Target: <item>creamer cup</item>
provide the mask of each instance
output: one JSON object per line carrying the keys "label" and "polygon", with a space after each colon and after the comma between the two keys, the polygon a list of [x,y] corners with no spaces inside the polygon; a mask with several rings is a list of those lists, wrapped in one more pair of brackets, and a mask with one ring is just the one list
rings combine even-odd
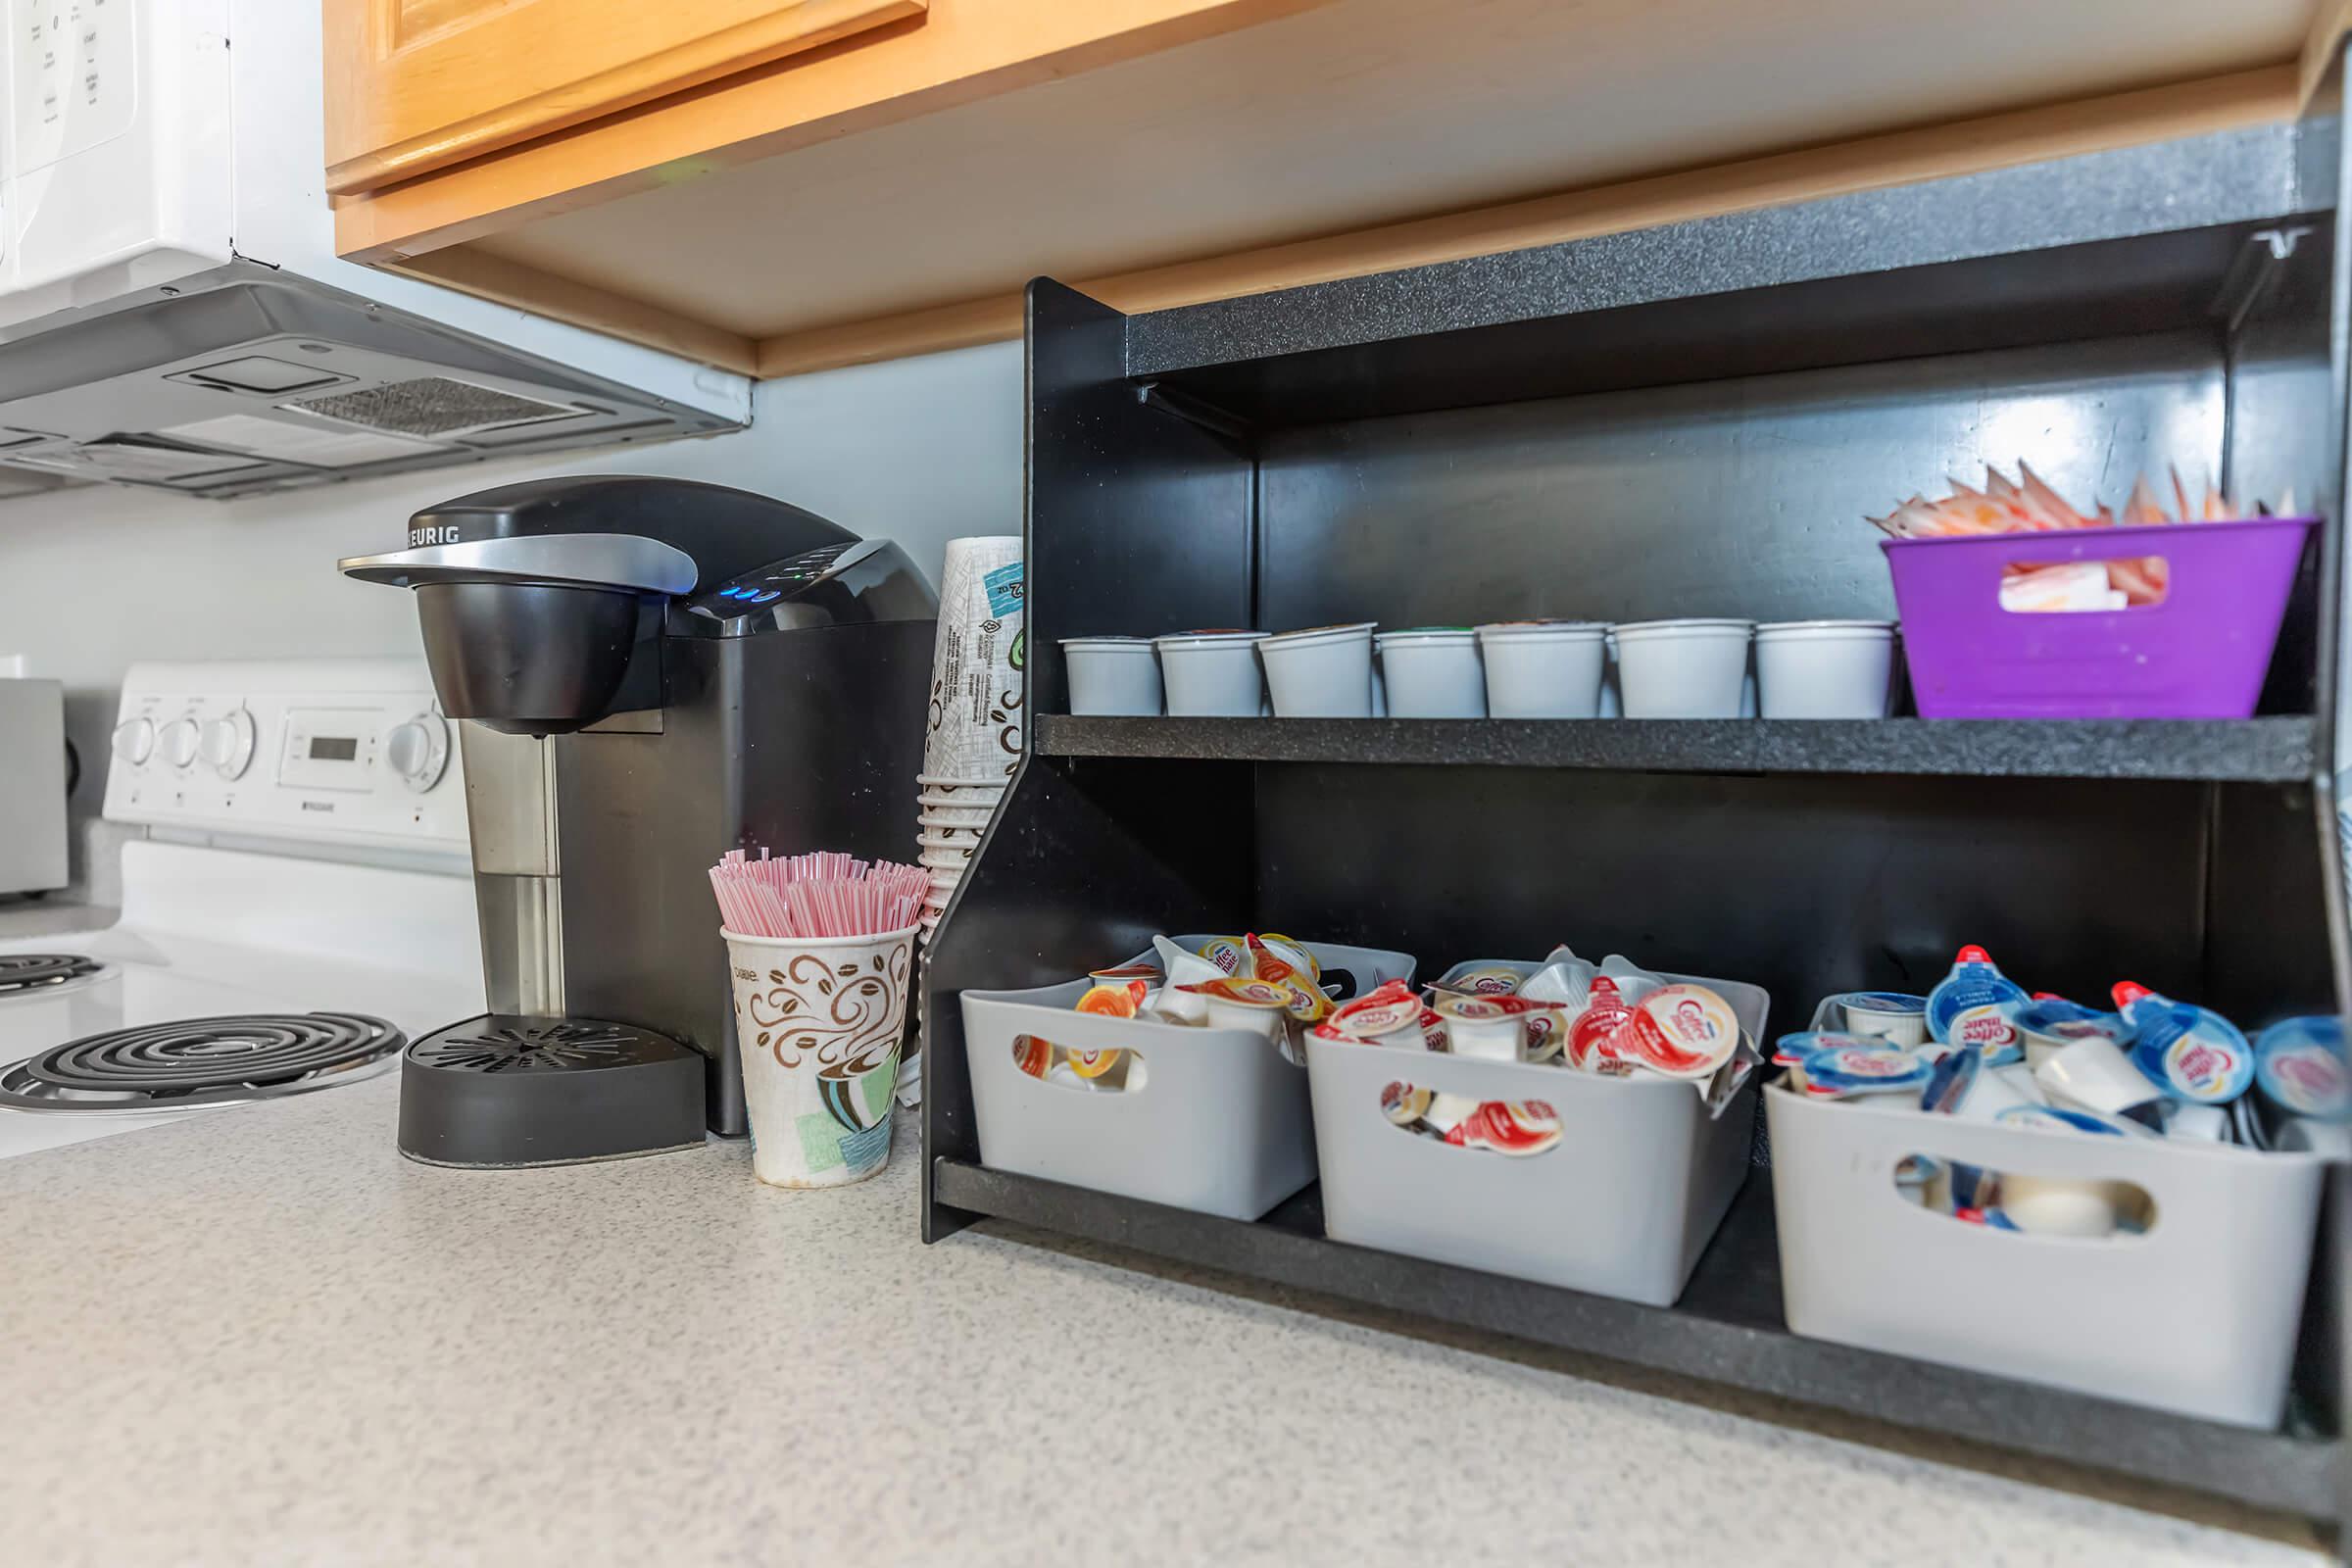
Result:
{"label": "creamer cup", "polygon": [[2254,1080],[2254,1051],[2237,1027],[2210,1009],[2172,1001],[2129,981],[2118,983],[2113,992],[2120,1011],[2134,1030],[2131,1058],[2149,1079],[2180,1098],[2203,1103],[2226,1103],[2237,1099]]}
{"label": "creamer cup", "polygon": [[1926,1043],[1926,998],[1912,995],[1886,992],[1846,993],[1834,999],[1837,1014],[1849,1034],[1879,1038],[1898,1047],[1913,1047]]}
{"label": "creamer cup", "polygon": [[1200,956],[1214,964],[1222,975],[1246,979],[1255,977],[1255,961],[1245,936],[1219,936],[1206,939],[1198,950]]}
{"label": "creamer cup", "polygon": [[2024,1105],[2003,1111],[1994,1118],[1997,1124],[2006,1127],[2128,1137],[2144,1134],[2144,1130],[2132,1128],[2117,1119],[2074,1107],[2050,1105]]}
{"label": "creamer cup", "polygon": [[1153,947],[1166,976],[1154,1009],[1173,1022],[1204,1023],[1208,1016],[1205,997],[1185,989],[1190,986],[1226,977],[1225,972],[1209,959],[1186,951],[1165,935],[1153,937]]}
{"label": "creamer cup", "polygon": [[2033,1069],[2036,1083],[2054,1102],[2114,1117],[2172,1098],[2162,1084],[2151,1080],[2126,1052],[2107,1039],[2091,1038],[2076,1041]]}
{"label": "creamer cup", "polygon": [[1915,1052],[1879,1045],[1834,1045],[1812,1052],[1799,1065],[1805,1081],[1804,1092],[1813,1097],[1833,1099],[1881,1094],[1914,1096],[1928,1085],[1932,1069]]}
{"label": "creamer cup", "polygon": [[[1401,1082],[1392,1082],[1384,1087],[1382,1102],[1384,1115],[1395,1125],[1408,1127],[1421,1120],[1427,1113],[1434,1098],[1431,1091]],[[1318,1026],[1317,1033],[1322,1033],[1329,1026]]]}
{"label": "creamer cup", "polygon": [[2006,1014],[2019,1035],[2029,1065],[2038,1067],[2043,1061],[2077,1040],[2088,1038],[2105,1038],[2127,1049],[2133,1034],[2131,1025],[2118,1014],[2099,1011],[2059,997],[2038,994],[2025,1003],[2010,1005]]}
{"label": "creamer cup", "polygon": [[1326,1037],[1420,1049],[1423,1044],[1420,1034],[1421,1004],[1417,993],[1403,981],[1390,981],[1338,1007],[1317,1031]]}
{"label": "creamer cup", "polygon": [[1552,1105],[1540,1100],[1518,1102],[1485,1102],[1447,1136],[1449,1142],[1519,1157],[1543,1152],[1561,1142],[1561,1125]]}
{"label": "creamer cup", "polygon": [[2352,1079],[2347,1076],[2345,1046],[2340,1020],[2330,1016],[2289,1018],[2265,1030],[2256,1042],[2256,1081],[2266,1099],[2285,1114],[2325,1122],[2342,1122],[2352,1117]]}
{"label": "creamer cup", "polygon": [[1482,961],[1457,966],[1446,974],[1439,984],[1442,989],[1459,994],[1482,996],[1512,995],[1518,993],[1524,973],[1519,965],[1498,961]]}
{"label": "creamer cup", "polygon": [[1882,1049],[1889,1045],[1886,1040],[1854,1032],[1828,1031],[1794,1031],[1778,1038],[1772,1059],[1773,1064],[1785,1067],[1800,1066],[1807,1056],[1818,1051],[1840,1046],[1864,1049]]}
{"label": "creamer cup", "polygon": [[1450,1135],[1481,1108],[1476,1098],[1442,1092],[1431,1095],[1422,1118],[1432,1129],[1442,1135]]}
{"label": "creamer cup", "polygon": [[1582,1070],[1592,1070],[1600,1064],[1596,1058],[1616,1059],[1608,1043],[1633,1014],[1612,977],[1594,976],[1586,1007],[1567,1024],[1565,1054],[1569,1065]]}
{"label": "creamer cup", "polygon": [[1250,1030],[1276,1041],[1285,1038],[1292,998],[1288,988],[1257,980],[1227,977],[1173,989],[1203,998],[1206,1004],[1208,1027]]}
{"label": "creamer cup", "polygon": [[1993,1121],[2003,1112],[2013,1108],[2043,1105],[2047,1102],[2030,1070],[2021,1063],[1983,1070],[1956,1113],[1966,1121]]}
{"label": "creamer cup", "polygon": [[1607,1042],[1620,1054],[1667,1077],[1701,1080],[1710,1078],[1737,1050],[1741,1033],[1736,1012],[1722,997],[1702,986],[1681,983],[1666,985],[1634,1003],[1632,1014]]}
{"label": "creamer cup", "polygon": [[1531,1001],[1517,996],[1474,996],[1441,992],[1433,1004],[1444,1021],[1453,1054],[1492,1060],[1519,1061],[1527,1058],[1529,1023],[1534,1016],[1549,1014],[1555,1024],[1560,1004]]}
{"label": "creamer cup", "polygon": [[1929,1080],[1922,1090],[1919,1108],[1931,1114],[1956,1114],[1971,1096],[1986,1066],[1985,1053],[1974,1047],[1964,1047],[1947,1053],[1932,1066]]}
{"label": "creamer cup", "polygon": [[[2023,989],[2002,975],[1984,949],[1970,944],[1959,951],[1950,973],[1932,990],[1927,998],[1926,1014],[1929,1037],[1939,1044],[1955,1044],[1951,1031],[1961,1014],[2003,1004],[2021,1004],[2029,1000]],[[1994,1020],[2014,1044],[2014,1033],[2003,1020]],[[1975,1020],[1981,1032],[1993,1026]]]}

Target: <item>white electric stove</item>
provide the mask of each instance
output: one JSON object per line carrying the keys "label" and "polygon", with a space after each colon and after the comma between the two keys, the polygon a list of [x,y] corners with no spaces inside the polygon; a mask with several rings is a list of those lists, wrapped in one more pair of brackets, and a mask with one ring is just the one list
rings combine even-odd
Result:
{"label": "white electric stove", "polygon": [[135,664],[125,678],[106,794],[109,819],[148,825],[151,838],[123,847],[122,918],[108,929],[0,943],[0,1157],[172,1122],[227,1105],[332,1090],[394,1067],[405,1041],[486,1008],[457,748],[420,663],[398,661]]}

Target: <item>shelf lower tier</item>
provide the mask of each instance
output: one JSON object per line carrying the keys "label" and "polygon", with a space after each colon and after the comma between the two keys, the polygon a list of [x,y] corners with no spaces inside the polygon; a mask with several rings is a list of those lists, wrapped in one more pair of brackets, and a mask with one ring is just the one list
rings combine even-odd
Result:
{"label": "shelf lower tier", "polygon": [[1783,1323],[1777,1242],[1768,1174],[1758,1171],[1748,1181],[1675,1307],[1658,1308],[1332,1242],[1323,1237],[1319,1189],[1309,1188],[1257,1223],[1240,1222],[1017,1175],[941,1156],[932,1162],[938,1202],[1227,1272],[1862,1416],[1936,1438],[1963,1440],[2118,1473],[2193,1493],[2330,1521],[2337,1516],[2338,1444],[2324,1438],[2246,1430],[1795,1336]]}
{"label": "shelf lower tier", "polygon": [[1632,771],[2052,777],[2290,783],[2311,780],[2319,770],[2315,722],[2299,715],[2229,720],[1506,720],[1207,718],[1041,715],[1032,748],[1041,755],[1301,762],[1518,766]]}

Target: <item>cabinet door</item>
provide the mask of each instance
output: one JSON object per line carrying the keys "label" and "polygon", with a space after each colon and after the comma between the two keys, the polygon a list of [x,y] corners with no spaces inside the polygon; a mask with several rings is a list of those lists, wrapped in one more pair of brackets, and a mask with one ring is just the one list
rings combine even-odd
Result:
{"label": "cabinet door", "polygon": [[323,0],[327,187],[336,194],[369,190],[924,12],[929,0]]}

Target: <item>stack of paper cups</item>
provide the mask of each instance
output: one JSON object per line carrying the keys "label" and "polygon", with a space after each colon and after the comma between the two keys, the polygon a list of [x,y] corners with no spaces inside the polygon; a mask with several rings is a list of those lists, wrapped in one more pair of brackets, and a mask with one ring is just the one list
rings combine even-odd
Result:
{"label": "stack of paper cups", "polygon": [[928,719],[923,776],[948,781],[1004,782],[1016,767],[1023,750],[1025,726],[1025,600],[1020,538],[989,536],[951,540],[947,546]]}
{"label": "stack of paper cups", "polygon": [[1025,730],[1025,594],[1021,539],[1009,535],[953,539],[947,546],[923,770],[919,775],[919,857],[933,883],[922,922],[927,936],[936,926],[966,869],[1022,755]]}

